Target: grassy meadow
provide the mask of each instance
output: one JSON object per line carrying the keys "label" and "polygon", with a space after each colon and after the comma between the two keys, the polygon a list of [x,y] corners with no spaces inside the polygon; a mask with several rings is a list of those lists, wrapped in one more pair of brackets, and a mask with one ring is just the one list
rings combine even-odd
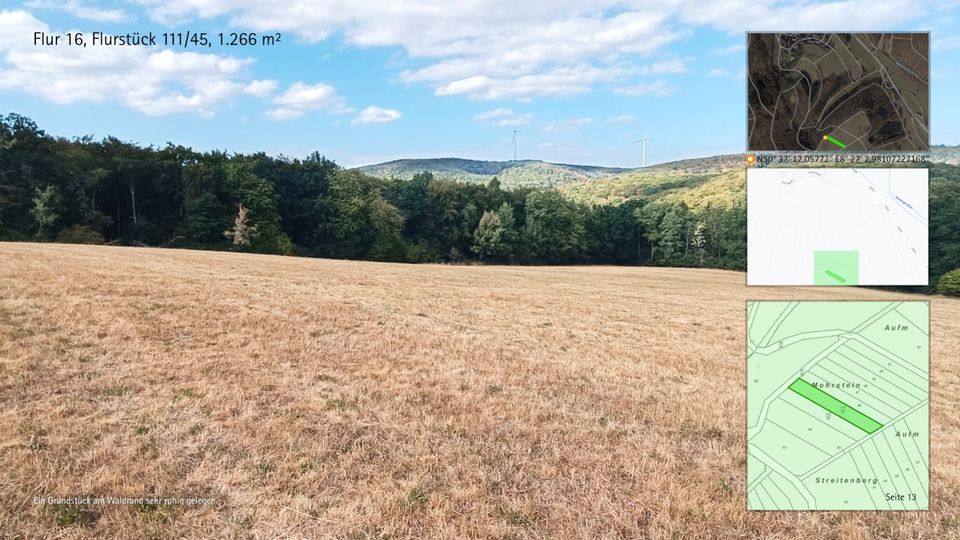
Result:
{"label": "grassy meadow", "polygon": [[[198,251],[0,242],[0,538],[863,538],[960,538],[960,361],[960,301],[932,296],[931,451],[931,511],[911,513],[745,512],[745,301],[749,299],[917,299],[921,297],[862,289],[745,288],[744,273],[717,270],[625,267],[541,267],[405,265]],[[203,504],[72,505],[35,503],[33,498],[51,496],[202,498]]]}

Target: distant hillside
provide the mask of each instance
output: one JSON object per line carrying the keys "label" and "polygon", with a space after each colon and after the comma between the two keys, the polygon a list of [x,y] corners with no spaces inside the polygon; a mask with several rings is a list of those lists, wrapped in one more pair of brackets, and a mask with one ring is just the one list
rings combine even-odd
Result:
{"label": "distant hillside", "polygon": [[[420,159],[403,159],[357,168],[362,172],[374,177],[408,179],[421,172],[430,172],[436,176],[464,182],[486,183],[496,175],[504,188],[531,187],[556,187],[573,199],[591,203],[613,203],[639,197],[684,200],[689,206],[701,206],[707,204],[726,206],[739,198],[735,195],[743,190],[743,154],[723,155],[683,160],[634,169],[553,163],[536,160],[502,161],[487,161],[452,158]],[[960,146],[934,145],[931,149],[931,162],[960,165]]]}
{"label": "distant hillside", "polygon": [[944,163],[954,165],[960,165],[960,146],[933,145],[931,148],[931,161],[938,163]]}
{"label": "distant hillside", "polygon": [[[602,181],[576,182],[560,186],[559,190],[569,197],[580,202],[595,204],[614,204],[635,198],[664,200],[674,202],[684,202],[690,207],[696,209],[709,205],[727,207],[744,199],[745,170],[743,164],[743,154],[731,154],[673,162],[640,169],[634,169],[606,177]],[[960,146],[933,145],[930,158],[933,163],[960,165]],[[884,167],[888,165],[863,165]]]}
{"label": "distant hillside", "polygon": [[743,155],[733,154],[677,161],[639,169],[630,170],[605,178],[601,181],[571,183],[558,188],[568,197],[581,202],[595,204],[614,204],[631,199],[660,199],[675,202],[684,201],[692,208],[699,208],[707,205],[727,207],[743,199],[744,170]]}
{"label": "distant hillside", "polygon": [[487,183],[496,175],[504,188],[529,187],[555,187],[575,182],[608,177],[631,169],[552,163],[534,160],[504,161],[484,161],[453,158],[438,158],[436,159],[407,159],[366,166],[357,168],[362,172],[373,177],[408,179],[421,172],[430,172],[436,176],[464,182],[479,183]]}

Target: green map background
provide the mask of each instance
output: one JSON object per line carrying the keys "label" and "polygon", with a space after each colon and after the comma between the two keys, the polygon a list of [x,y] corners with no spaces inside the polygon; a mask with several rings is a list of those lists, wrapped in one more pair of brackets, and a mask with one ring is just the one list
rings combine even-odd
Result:
{"label": "green map background", "polygon": [[[748,361],[747,372],[748,508],[752,510],[915,510],[929,508],[929,304],[925,302],[749,302],[747,307]],[[799,377],[883,425],[871,434],[787,388]]]}

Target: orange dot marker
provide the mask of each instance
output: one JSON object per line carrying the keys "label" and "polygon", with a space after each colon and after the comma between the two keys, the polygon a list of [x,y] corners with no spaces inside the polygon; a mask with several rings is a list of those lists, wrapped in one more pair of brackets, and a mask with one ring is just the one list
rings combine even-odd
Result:
{"label": "orange dot marker", "polygon": [[748,154],[745,156],[745,160],[748,165],[752,165],[755,164],[756,160],[756,156],[752,154]]}

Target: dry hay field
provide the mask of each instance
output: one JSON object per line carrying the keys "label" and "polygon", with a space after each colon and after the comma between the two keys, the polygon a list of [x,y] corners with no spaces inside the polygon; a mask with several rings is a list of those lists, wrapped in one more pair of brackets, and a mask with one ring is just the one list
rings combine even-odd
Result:
{"label": "dry hay field", "polygon": [[[932,509],[926,513],[745,512],[745,299],[918,299],[913,296],[859,289],[746,289],[742,272],[604,267],[497,267],[385,264],[193,251],[0,243],[0,538],[957,538],[960,533],[960,363],[960,301],[932,298]],[[137,505],[35,504],[34,497],[144,497]],[[149,496],[179,499],[171,504],[151,502]]]}

